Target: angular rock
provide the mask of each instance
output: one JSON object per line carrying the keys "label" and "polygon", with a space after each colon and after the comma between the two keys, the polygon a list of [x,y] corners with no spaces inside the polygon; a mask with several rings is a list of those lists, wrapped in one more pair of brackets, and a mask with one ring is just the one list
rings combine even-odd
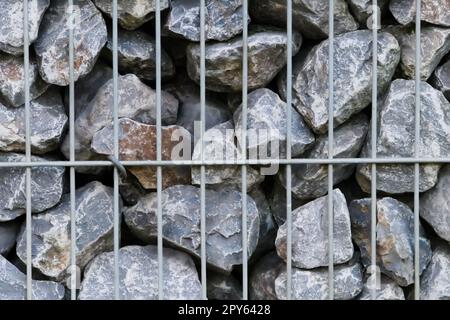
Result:
{"label": "angular rock", "polygon": [[[213,267],[226,272],[231,272],[234,265],[242,264],[242,234],[241,230],[242,220],[241,193],[231,189],[223,188],[217,191],[207,189],[205,206],[206,218],[206,250],[207,262]],[[194,186],[178,185],[162,190],[163,233],[164,239],[169,243],[199,258],[201,241],[200,226],[200,189]],[[144,242],[150,242],[157,237],[157,196],[155,192],[142,197],[136,206],[127,208],[124,212],[125,222],[133,233]],[[260,221],[256,205],[253,199],[247,196],[248,236],[248,256],[250,257],[257,246]]]}
{"label": "angular rock", "polygon": [[219,273],[212,273],[210,272],[207,277],[207,296],[209,300],[242,300],[242,287],[238,280],[231,275],[226,275]]}
{"label": "angular rock", "polygon": [[[372,45],[373,39],[372,32],[368,30],[360,30],[335,36],[334,47],[334,128],[347,121],[354,114],[358,113],[371,103],[372,81]],[[293,73],[293,94],[296,100],[295,106],[309,126],[317,133],[325,133],[328,129],[329,90],[328,85],[329,65],[328,61],[329,41],[325,40],[311,50],[303,63],[298,64]],[[400,48],[398,42],[391,34],[382,32],[378,36],[378,76],[377,83],[380,96],[387,88],[395,71],[400,58]]]}
{"label": "angular rock", "polygon": [[[117,0],[117,11],[119,23],[122,28],[129,30],[137,29],[145,23],[153,19],[156,9],[156,0]],[[112,2],[108,0],[93,0],[96,6],[103,12],[112,18]],[[160,10],[163,11],[169,7],[169,0],[160,0]]]}
{"label": "angular rock", "polygon": [[[415,131],[414,127],[415,113],[415,81],[398,79],[393,81],[387,94],[378,104],[378,113],[377,156],[381,158],[410,157],[414,156],[414,141]],[[425,82],[421,82],[421,90],[420,141],[419,155],[423,157],[446,157],[450,155],[450,105],[441,92],[435,89]],[[379,164],[377,168],[377,189],[384,192],[394,194],[414,191],[414,165],[396,164]],[[437,182],[440,165],[436,164],[420,165],[420,192],[431,189]],[[364,191],[369,192],[370,188],[371,172],[370,165],[359,165],[356,176],[359,184]],[[371,149],[371,135],[369,131],[365,145],[362,150],[361,157],[370,157]]]}
{"label": "angular rock", "polygon": [[[96,155],[91,149],[92,139],[96,132],[111,124],[113,120],[113,80],[111,79],[100,88],[95,96],[86,108],[78,117],[75,122],[75,150],[77,160],[86,160],[95,159]],[[151,88],[142,83],[135,75],[129,74],[128,75],[120,76],[118,81],[119,87],[118,94],[119,118],[129,118],[145,124],[156,124],[156,92]],[[162,116],[162,125],[169,125],[176,122],[178,107],[178,101],[170,94],[162,92],[161,100]],[[69,139],[68,135],[62,145],[61,149],[64,155],[69,158]]]}
{"label": "angular rock", "polygon": [[[31,151],[36,154],[43,154],[54,150],[58,148],[69,117],[64,113],[64,107],[60,93],[55,89],[52,88],[35,100],[31,101],[30,106],[31,147]],[[0,139],[0,151],[4,151],[8,152],[12,151],[25,152],[25,107],[17,108],[7,108],[0,103]]]}
{"label": "angular rock", "polygon": [[251,270],[249,282],[249,296],[251,300],[279,300],[275,291],[275,280],[278,276],[286,267],[284,263],[276,253],[275,251],[274,251],[267,254],[257,262],[255,266]]}
{"label": "angular rock", "polygon": [[[450,2],[447,0],[421,0],[421,21],[425,21],[434,24],[450,27]],[[399,23],[405,25],[415,21],[416,15],[416,0],[391,0],[389,6],[391,13]]]}
{"label": "angular rock", "polygon": [[[258,88],[265,87],[276,75],[283,67],[286,63],[287,35],[285,31],[278,29],[259,27],[249,29],[248,42],[248,89],[251,90]],[[242,37],[236,37],[226,42],[216,43],[208,43],[206,46],[206,88],[213,91],[222,92],[239,92],[242,88]],[[200,78],[200,44],[190,44],[187,49],[187,70],[190,78],[199,84]],[[292,51],[294,55],[298,52],[302,41],[301,35],[295,31],[293,34],[293,46]]]}
{"label": "angular rock", "polygon": [[[71,19],[69,15],[69,3],[66,1],[52,1],[50,6],[44,16],[42,22],[39,32],[39,36],[35,43],[35,50],[39,66],[39,70],[42,77],[46,82],[61,86],[67,86],[69,83],[69,29],[71,25]],[[75,17],[74,28],[74,79],[75,81],[89,73],[92,69],[101,51],[107,40],[107,32],[105,22],[101,14],[90,0],[77,0],[74,12]]]}
{"label": "angular rock", "polygon": [[[308,203],[292,211],[292,264],[299,268],[310,269],[328,265],[328,196],[324,196]],[[345,197],[339,189],[334,189],[333,194],[334,232],[334,264],[341,264],[347,262],[352,258],[354,250],[351,238],[351,233],[350,218]],[[277,253],[282,259],[286,260],[287,251],[287,226],[286,223],[279,227],[275,244],[277,249]]]}
{"label": "angular rock", "polygon": [[[243,28],[243,17],[242,0],[205,0],[205,36],[207,40],[225,41],[241,33]],[[183,0],[171,0],[171,9],[166,21],[164,28],[168,33],[183,37],[192,41],[200,41],[200,2],[191,0],[187,1]]]}
{"label": "angular rock", "polygon": [[[124,300],[158,300],[158,258],[156,245],[143,246],[128,246],[120,248],[119,272],[120,298]],[[188,255],[165,247],[163,253],[163,299],[172,300],[201,300],[201,286],[194,263]],[[114,300],[114,252],[106,252],[95,257],[86,269],[79,296],[79,300]]]}
{"label": "angular rock", "polygon": [[[24,45],[24,36],[23,27],[24,15],[23,17],[24,8],[22,0],[9,0],[0,2],[0,50],[15,55],[20,55],[23,53]],[[43,16],[46,10],[50,4],[50,0],[30,0],[28,3],[28,32],[30,44],[34,42],[38,36],[39,27]]]}
{"label": "angular rock", "polygon": [[[329,5],[328,1],[302,0],[294,0],[292,3],[292,19],[294,28],[298,29],[305,37],[315,39],[328,38],[328,17]],[[250,16],[259,23],[276,25],[284,28],[286,27],[287,13],[286,9],[287,5],[286,1],[282,0],[253,0],[249,2]],[[334,2],[335,33],[338,34],[356,30],[358,28],[358,24],[354,19],[350,13],[346,1],[342,0],[338,0]]]}
{"label": "angular rock", "polygon": [[[280,159],[286,158],[287,122],[287,108],[286,103],[282,101],[278,95],[269,89],[263,88],[254,91],[249,94],[247,100],[248,107],[247,112],[247,124],[245,128],[247,133],[246,144],[248,151],[252,154],[258,154],[258,158],[266,156],[271,158]],[[300,116],[293,107],[291,113],[291,151],[293,157],[299,156],[306,150],[313,145],[315,138],[313,134]],[[237,140],[242,146],[242,131],[244,131],[242,117],[242,105],[234,114],[234,119]]]}
{"label": "angular rock", "polygon": [[0,255],[6,255],[14,246],[16,242],[16,238],[19,231],[19,225],[17,221],[12,221],[8,222],[0,223]]}
{"label": "angular rock", "polygon": [[[137,122],[127,118],[122,118],[118,120],[119,132],[119,159],[124,161],[147,160],[157,160],[157,129],[155,125],[148,125]],[[162,149],[161,160],[180,160],[173,157],[178,156],[177,149],[182,142],[190,147],[191,136],[189,132],[182,127],[178,126],[161,127],[162,133],[161,143]],[[93,138],[91,147],[94,152],[104,155],[114,155],[113,130],[113,124],[111,124],[96,132]],[[173,185],[190,183],[190,168],[182,166],[163,167],[163,177],[162,182],[163,188]],[[144,166],[142,167],[131,167],[128,169],[138,180],[145,189],[157,189],[157,183],[156,168],[152,166]]]}
{"label": "angular rock", "polygon": [[[25,76],[24,57],[17,57],[1,53],[0,54],[0,101],[7,105],[9,107],[19,107],[25,103]],[[29,72],[30,94],[30,99],[33,99],[37,98],[45,92],[49,85],[41,79],[35,59],[30,59]]]}
{"label": "angular rock", "polygon": [[[92,182],[76,190],[76,209],[75,213],[76,221],[76,264],[82,270],[92,258],[102,252],[112,250],[113,246],[113,189],[103,185],[99,182]],[[70,194],[65,194],[62,199],[61,203],[41,214],[33,216],[31,231],[33,239],[32,248],[32,266],[48,277],[61,282],[67,275],[67,270],[71,263],[70,219],[71,215]],[[19,258],[26,264],[26,239],[25,228],[23,228],[18,238],[16,251]]]}
{"label": "angular rock", "polygon": [[[33,167],[31,170],[31,209],[33,213],[41,212],[56,205],[60,201],[63,191],[63,183],[65,168],[59,167]],[[25,188],[26,172],[25,168],[0,168],[0,206],[0,221],[10,221],[25,213],[26,209],[26,193]],[[21,162],[25,161],[25,155],[14,153],[0,153],[0,162]],[[30,160],[33,162],[48,161],[52,159],[32,156]]]}
{"label": "angular rock", "polygon": [[[373,12],[372,8],[373,4],[373,0],[348,0],[348,4],[351,12],[358,22],[363,26],[368,26],[372,24],[368,24],[369,20],[368,19],[372,17]],[[389,2],[389,0],[378,0],[377,3],[381,16],[384,12],[384,10]]]}
{"label": "angular rock", "polygon": [[[119,71],[124,74],[128,73],[132,73],[138,76],[140,79],[152,81],[156,79],[156,44],[154,39],[146,33],[141,31],[132,31],[120,30],[118,37],[118,55]],[[161,75],[163,79],[172,77],[175,73],[175,67],[169,55],[162,49],[161,56]],[[104,56],[111,62],[113,57],[113,43],[111,35],[109,35]]]}
{"label": "angular rock", "polygon": [[[292,299],[297,300],[327,300],[329,296],[329,292],[328,279],[329,279],[328,268],[321,268],[310,270],[305,270],[294,268],[292,270]],[[349,300],[354,298],[363,290],[363,275],[362,266],[357,262],[353,262],[337,266],[334,271],[334,299],[339,300]],[[275,289],[277,296],[280,300],[287,300],[287,290],[286,286],[287,278],[287,273],[284,269],[275,280]]]}
{"label": "angular rock", "polygon": [[[376,236],[377,246],[376,250],[377,258],[377,264],[380,268],[381,272],[388,276],[401,286],[407,286],[414,283],[414,214],[408,206],[401,202],[392,198],[386,197],[377,201],[377,217]],[[354,200],[349,205],[352,227],[352,238],[360,250],[362,263],[366,266],[371,265],[371,221],[370,198],[364,198],[366,199]],[[420,234],[419,238],[420,250],[420,274],[425,269],[431,257],[431,252],[430,243],[426,236],[420,224]]]}
{"label": "angular rock", "polygon": [[[439,27],[435,26],[423,26],[421,29],[420,41],[421,45],[421,53],[420,76],[423,81],[426,81],[431,75],[442,59],[450,50],[450,28]],[[413,26],[393,26],[385,29],[384,31],[389,32],[397,38],[401,48],[401,59],[400,63],[401,75],[408,79],[415,79],[415,71],[416,67],[415,58],[415,30]]]}
{"label": "angular rock", "polygon": [[[325,195],[328,191],[328,166],[321,164],[301,164],[292,166],[292,193],[300,200],[315,198]],[[358,156],[363,145],[368,131],[368,121],[366,115],[360,114],[354,117],[344,124],[334,130],[334,137],[333,158],[354,158]],[[324,159],[328,158],[328,135],[322,135],[317,138],[314,146],[303,155],[304,158],[311,159]],[[351,164],[339,164],[333,166],[333,181],[334,185],[339,183],[348,178],[354,171],[355,166]],[[279,175],[279,179],[286,188],[286,173],[284,169]]]}
{"label": "angular rock", "polygon": [[450,267],[450,251],[447,243],[435,249],[431,261],[421,278],[420,290],[420,299],[425,300],[446,300],[450,299],[450,275],[448,271]]}
{"label": "angular rock", "polygon": [[[396,284],[396,282],[385,276],[381,274],[379,281],[380,287],[376,289],[376,300],[405,300],[404,292],[401,287]],[[369,278],[364,284],[363,289],[361,293],[357,298],[357,300],[372,300],[372,290],[371,283],[369,283]]]}
{"label": "angular rock", "polygon": [[[0,255],[0,300],[27,300],[27,292],[26,275],[24,274],[5,258]],[[32,295],[33,300],[61,300],[64,298],[65,290],[63,285],[55,282],[47,281],[41,281],[33,280],[32,285]]]}
{"label": "angular rock", "polygon": [[443,92],[444,96],[450,101],[450,60],[447,61],[447,62],[440,66],[434,71],[433,75],[430,80],[431,84],[437,89]]}

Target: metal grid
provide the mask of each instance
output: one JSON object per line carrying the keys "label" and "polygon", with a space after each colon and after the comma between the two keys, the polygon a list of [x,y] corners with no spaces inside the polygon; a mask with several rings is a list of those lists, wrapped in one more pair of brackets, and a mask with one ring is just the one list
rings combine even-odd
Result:
{"label": "metal grid", "polygon": [[[155,2],[156,70],[157,159],[141,161],[118,161],[124,167],[141,166],[157,166],[157,221],[158,283],[159,299],[164,299],[162,212],[162,171],[165,166],[201,166],[201,270],[202,298],[207,299],[206,239],[205,234],[206,223],[205,202],[205,166],[241,165],[242,187],[242,230],[247,230],[247,166],[279,164],[286,166],[287,262],[287,298],[292,299],[292,209],[291,179],[292,164],[319,164],[328,165],[328,195],[333,195],[333,164],[371,164],[371,267],[376,266],[376,164],[414,164],[414,299],[420,299],[419,254],[419,165],[425,163],[450,163],[450,157],[440,158],[431,158],[421,157],[419,153],[420,125],[420,69],[421,55],[420,50],[415,50],[415,134],[414,157],[406,158],[377,158],[376,146],[377,120],[377,46],[373,44],[371,147],[371,158],[333,158],[334,128],[333,124],[334,96],[333,72],[334,60],[334,0],[329,0],[329,61],[328,150],[328,159],[293,159],[291,154],[292,86],[292,0],[287,0],[287,71],[286,76],[287,138],[286,159],[248,159],[244,151],[242,159],[231,160],[206,160],[202,151],[200,160],[162,160],[161,153],[161,20],[161,9],[159,0]],[[25,104],[25,161],[13,163],[0,162],[0,168],[26,168],[26,268],[27,300],[33,300],[32,288],[31,185],[31,167],[70,167],[71,235],[71,267],[76,268],[75,186],[75,168],[93,166],[102,167],[113,167],[114,191],[114,298],[120,300],[119,273],[120,224],[119,205],[119,171],[112,161],[76,161],[75,156],[75,136],[74,132],[75,120],[74,39],[74,28],[69,28],[69,123],[70,157],[69,161],[50,161],[32,162],[31,154],[30,103],[30,83],[29,79],[30,65],[28,22],[28,0],[24,0],[24,18],[23,22],[24,36]],[[118,94],[118,23],[117,0],[112,0],[113,82],[113,119],[114,157],[119,159]],[[243,22],[242,99],[242,150],[246,150],[246,145],[248,58],[248,0],[243,0]],[[205,79],[205,0],[200,0],[200,57],[201,151],[204,146],[206,90]],[[243,273],[243,300],[248,300],[248,271],[247,232],[242,232]],[[334,284],[333,241],[329,241],[328,283],[329,287],[329,299],[334,299]],[[416,48],[420,48],[420,33],[421,1],[416,1],[415,38]],[[333,240],[333,197],[328,196],[328,238]],[[375,17],[373,29],[373,43],[376,44],[378,39],[378,23]],[[71,299],[76,300],[76,277],[72,277]],[[67,0],[69,4],[69,15],[72,16],[73,0]],[[376,299],[376,288],[372,288],[372,299]],[[378,8],[377,0],[372,0],[373,8]],[[377,277],[374,271],[371,276]]]}

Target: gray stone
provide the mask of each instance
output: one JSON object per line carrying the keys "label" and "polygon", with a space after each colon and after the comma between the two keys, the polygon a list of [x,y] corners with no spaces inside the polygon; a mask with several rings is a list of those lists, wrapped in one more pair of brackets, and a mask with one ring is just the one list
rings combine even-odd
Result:
{"label": "gray stone", "polygon": [[[420,36],[421,50],[420,76],[423,81],[426,81],[431,75],[442,59],[450,50],[450,28],[439,27],[435,26],[422,26]],[[383,30],[390,33],[397,38],[401,48],[401,59],[400,63],[401,75],[408,79],[415,79],[415,71],[416,67],[415,58],[415,30],[413,26],[391,26]]]}
{"label": "gray stone", "polygon": [[[158,258],[156,245],[143,246],[128,246],[120,248],[119,253],[119,288],[120,298],[124,300],[158,300]],[[194,263],[189,255],[164,247],[163,254],[163,299],[172,300],[201,300],[201,286]],[[95,257],[86,269],[79,296],[79,300],[114,300],[114,252],[106,252]]]}
{"label": "gray stone", "polygon": [[[44,16],[42,22],[39,32],[39,36],[34,46],[39,66],[39,70],[42,77],[46,82],[66,87],[69,83],[69,29],[72,23],[69,14],[69,3],[66,1],[52,1],[50,6]],[[105,22],[101,14],[90,0],[78,0],[73,2],[76,5],[74,11],[75,20],[74,25],[74,79],[75,81],[89,73],[92,69],[101,51],[107,40],[107,32]]]}
{"label": "gray stone", "polygon": [[[288,192],[278,179],[275,179],[270,191],[269,201],[271,210],[273,214],[274,219],[279,227],[281,225],[286,222],[286,215],[287,209],[286,205],[287,201],[286,197]],[[307,200],[301,200],[297,199],[291,191],[291,209],[294,210],[307,202]]]}
{"label": "gray stone", "polygon": [[[415,131],[414,127],[415,113],[415,81],[398,79],[393,81],[387,94],[378,104],[378,113],[377,156],[381,158],[410,157],[414,156],[414,143]],[[441,92],[435,89],[425,82],[421,82],[421,99],[420,132],[419,155],[423,157],[447,157],[450,153],[450,104]],[[377,189],[387,193],[396,194],[414,191],[414,165],[398,164],[379,164],[377,168]],[[420,192],[426,191],[434,186],[437,182],[440,164],[426,164],[420,166]],[[356,176],[359,184],[364,191],[369,192],[370,188],[371,172],[370,165],[358,165]],[[371,149],[371,136],[370,131],[360,157],[370,157]]]}
{"label": "gray stone", "polygon": [[207,276],[207,296],[209,300],[242,300],[242,287],[238,280],[231,275],[226,275],[219,273],[215,273],[209,272]]}
{"label": "gray stone", "polygon": [[[118,39],[118,55],[119,71],[124,74],[128,73],[132,73],[138,76],[140,79],[152,81],[156,79],[156,44],[154,39],[146,33],[141,31],[133,31],[119,30]],[[161,78],[166,79],[175,75],[175,67],[169,55],[162,49],[161,56]],[[104,55],[111,63],[113,58],[113,43],[111,35],[109,35]]]}
{"label": "gray stone", "polygon": [[[251,90],[258,88],[265,87],[276,75],[283,67],[286,63],[287,35],[284,30],[261,27],[249,28],[248,43],[248,89]],[[206,46],[206,88],[213,91],[222,92],[237,92],[241,91],[242,85],[242,37],[236,37],[226,42],[216,43],[208,43]],[[200,44],[192,44],[187,47],[187,70],[190,78],[199,84],[200,78]],[[298,52],[302,41],[300,33],[294,32],[293,37],[293,56]]]}
{"label": "gray stone", "polygon": [[[404,292],[401,287],[397,285],[397,283],[384,275],[380,275],[379,283],[379,287],[376,290],[376,300],[405,300]],[[361,293],[357,298],[357,300],[372,300],[372,288],[371,278],[367,278]]]}
{"label": "gray stone", "polygon": [[[112,250],[113,246],[113,192],[112,188],[107,187],[98,182],[92,182],[76,190],[76,207],[75,211],[76,235],[76,264],[82,270],[91,259],[102,252]],[[61,203],[41,214],[33,216],[31,230],[33,240],[32,245],[32,266],[51,279],[62,281],[66,276],[71,263],[71,239],[70,235],[71,215],[70,194],[65,194],[62,199]],[[26,237],[25,228],[23,228],[18,238],[16,251],[19,258],[26,263]]]}
{"label": "gray stone", "polygon": [[[7,105],[9,107],[19,107],[25,103],[25,74],[24,57],[17,57],[1,53],[0,54],[0,101]],[[45,92],[49,85],[41,79],[35,59],[31,58],[29,68],[30,99],[34,99],[37,98]]]}
{"label": "gray stone", "polygon": [[[421,0],[421,21],[425,21],[434,24],[450,27],[450,2],[447,0]],[[405,25],[415,21],[416,15],[416,0],[391,0],[389,6],[391,12],[397,21],[402,24]]]}
{"label": "gray stone", "polygon": [[[299,268],[310,269],[328,265],[328,196],[324,196],[308,203],[292,211],[292,264]],[[333,194],[334,236],[333,240],[334,248],[334,264],[341,264],[347,262],[352,258],[354,250],[351,238],[351,233],[350,218],[345,197],[339,189],[334,189]],[[285,223],[279,227],[275,244],[277,249],[277,253],[282,259],[286,260],[287,251],[287,224]]]}
{"label": "gray stone", "polygon": [[16,240],[17,235],[19,231],[19,225],[17,221],[12,221],[8,222],[0,223],[0,255],[4,255],[8,254],[11,249],[15,246]]}
{"label": "gray stone", "polygon": [[450,252],[448,244],[443,244],[434,250],[431,261],[421,278],[420,289],[420,299],[425,300],[450,300],[450,275],[448,271],[450,268]]}
{"label": "gray stone", "polygon": [[[0,300],[27,300],[27,292],[26,275],[24,274],[5,258],[0,255]],[[64,297],[65,290],[63,285],[49,281],[41,281],[33,280],[32,285],[32,296],[33,300],[62,300]]]}
{"label": "gray stone", "polygon": [[[377,264],[380,268],[381,272],[388,276],[401,286],[407,286],[414,283],[414,214],[408,206],[401,202],[392,198],[386,197],[377,201],[377,214],[376,237],[377,246],[376,250],[377,258]],[[364,198],[366,199],[354,200],[349,205],[352,225],[352,238],[361,251],[361,257],[362,263],[366,266],[371,265],[371,221],[370,198]],[[431,253],[430,242],[426,237],[421,225],[419,225],[420,231],[419,241],[420,249],[420,274],[425,269],[431,257]]]}
{"label": "gray stone", "polygon": [[[231,272],[234,265],[242,264],[242,235],[241,228],[242,220],[241,193],[231,189],[223,188],[217,191],[207,189],[205,206],[206,218],[206,250],[207,262],[213,267],[226,272]],[[200,189],[194,186],[178,185],[162,190],[163,233],[164,239],[169,243],[199,258],[201,241],[200,226]],[[145,196],[134,206],[124,210],[125,222],[134,234],[140,239],[146,242],[150,242],[157,237],[157,196],[155,192]],[[258,241],[259,226],[260,222],[256,204],[248,195],[247,202],[248,227],[247,231],[248,239],[248,256],[250,257],[256,246]]]}
{"label": "gray stone", "polygon": [[[117,0],[117,11],[119,23],[122,28],[129,30],[137,29],[145,23],[153,19],[156,11],[156,0]],[[112,18],[112,1],[108,0],[93,0],[96,6],[103,12]],[[163,11],[169,7],[169,0],[160,0],[160,10]]]}
{"label": "gray stone", "polygon": [[[207,40],[225,41],[241,33],[243,28],[243,17],[242,0],[205,0],[205,36]],[[200,2],[193,0],[171,0],[171,9],[166,21],[164,28],[168,33],[183,37],[192,41],[200,41]]]}
{"label": "gray stone", "polygon": [[278,300],[277,295],[275,291],[275,280],[278,276],[286,267],[284,263],[276,253],[275,251],[274,251],[267,254],[259,260],[251,270],[249,282],[249,296],[251,300]]}
{"label": "gray stone", "polygon": [[[0,2],[0,50],[15,55],[20,55],[23,53],[24,45],[24,34],[23,30],[24,12],[23,0],[9,0]],[[38,36],[39,27],[43,16],[50,3],[50,0],[28,0],[28,32],[30,44],[34,42]]]}
{"label": "gray stone", "polygon": [[[318,164],[301,164],[292,166],[292,192],[299,200],[315,198],[325,195],[328,190],[328,165]],[[368,131],[368,121],[365,115],[359,114],[334,130],[333,158],[354,158],[358,156],[363,145]],[[312,159],[324,159],[328,158],[328,135],[322,135],[317,138],[314,146],[304,154],[303,158]],[[333,166],[333,184],[336,185],[349,177],[354,171],[355,166],[351,164],[339,164]],[[284,169],[279,175],[279,179],[286,188],[286,173]]]}
{"label": "gray stone", "polygon": [[[258,159],[268,157],[278,159],[282,159],[286,158],[287,128],[287,107],[286,103],[282,101],[278,95],[269,89],[264,88],[257,89],[249,94],[247,100],[248,107],[247,111],[246,138],[246,145],[251,156],[253,153],[258,154]],[[293,157],[299,156],[312,146],[315,140],[314,136],[303,120],[302,116],[297,113],[295,109],[291,107],[291,152]],[[234,114],[234,120],[237,140],[242,146],[242,131],[244,130],[242,116],[242,105]]]}
{"label": "gray stone", "polygon": [[[373,4],[373,0],[348,0],[348,4],[351,12],[356,19],[361,25],[366,27],[371,26],[372,20],[368,20],[373,16],[373,12],[372,8]],[[380,11],[380,15],[383,16],[385,10],[390,0],[378,0],[377,5]]]}
{"label": "gray stone", "polygon": [[[56,205],[60,201],[63,191],[63,184],[65,168],[59,167],[33,167],[31,170],[31,209],[33,213],[41,212]],[[25,213],[26,209],[26,189],[25,184],[26,176],[26,172],[25,168],[0,168],[0,221],[10,221]],[[0,162],[21,162],[25,161],[25,155],[14,153],[0,153]],[[32,156],[31,161],[36,162],[54,160],[54,159]]]}
{"label": "gray stone", "polygon": [[443,92],[444,96],[450,101],[450,58],[447,62],[435,69],[433,75],[430,79],[431,84],[437,89]]}
{"label": "gray stone", "polygon": [[[294,0],[292,3],[292,14],[293,26],[301,32],[306,38],[320,39],[328,37],[328,21],[329,1],[303,0]],[[249,2],[250,15],[253,19],[260,23],[276,25],[285,29],[287,17],[287,4],[285,0],[253,0]],[[350,13],[346,1],[342,0],[336,0],[334,4],[335,33],[338,34],[356,30],[358,28],[358,24],[354,19]]]}
{"label": "gray stone", "polygon": [[[52,88],[35,100],[31,101],[30,106],[31,147],[31,151],[36,154],[43,154],[54,150],[58,148],[68,120],[59,91]],[[25,107],[17,108],[7,108],[0,103],[0,151],[4,151],[8,152],[13,151],[25,152]]]}
{"label": "gray stone", "polygon": [[[311,270],[305,270],[294,268],[292,270],[292,298],[295,300],[327,300],[329,296],[329,280],[328,268],[319,268]],[[334,300],[349,300],[354,298],[363,290],[363,275],[362,266],[357,262],[353,261],[346,264],[337,266],[334,270]],[[287,289],[286,285],[287,279],[287,273],[284,269],[275,280],[275,290],[277,295],[280,300],[287,300]]]}
{"label": "gray stone", "polygon": [[[361,111],[371,103],[372,81],[372,32],[368,30],[360,30],[336,36],[334,42],[334,128],[347,121],[352,115]],[[328,129],[329,89],[328,85],[329,65],[328,61],[329,47],[329,41],[325,40],[311,50],[303,63],[299,64],[293,72],[293,94],[296,99],[295,106],[308,124],[317,133],[325,133]],[[391,34],[382,32],[378,36],[378,94],[382,94],[388,86],[394,73],[400,58],[400,48],[398,42]]]}

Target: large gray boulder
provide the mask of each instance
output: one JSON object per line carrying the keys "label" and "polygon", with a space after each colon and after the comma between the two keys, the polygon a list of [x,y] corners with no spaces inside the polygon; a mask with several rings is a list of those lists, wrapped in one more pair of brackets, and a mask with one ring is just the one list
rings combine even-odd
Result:
{"label": "large gray boulder", "polygon": [[443,244],[434,250],[431,261],[421,278],[420,289],[420,299],[425,300],[450,300],[450,275],[448,271],[450,268],[450,252],[448,244]]}
{"label": "large gray boulder", "polygon": [[[432,24],[450,27],[450,2],[447,0],[421,0],[421,20]],[[415,21],[416,15],[416,0],[391,0],[389,6],[391,13],[399,23],[405,25]]]}

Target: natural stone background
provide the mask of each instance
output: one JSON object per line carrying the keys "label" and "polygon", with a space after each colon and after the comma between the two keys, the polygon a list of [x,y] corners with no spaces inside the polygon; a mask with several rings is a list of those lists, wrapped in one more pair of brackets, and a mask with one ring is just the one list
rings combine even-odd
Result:
{"label": "natural stone background", "polygon": [[[204,159],[219,160],[216,150],[226,151],[226,160],[235,160],[264,147],[275,153],[278,143],[281,159],[289,149],[295,159],[328,159],[328,77],[329,73],[328,0],[292,0],[294,31],[292,37],[292,106],[286,105],[286,64],[287,58],[286,0],[249,0],[248,39],[248,122],[242,123],[242,64],[243,0],[206,0],[206,82]],[[333,167],[334,239],[328,239],[328,166],[317,164],[292,165],[292,298],[297,299],[328,299],[328,243],[334,241],[335,299],[372,300],[370,274],[371,240],[371,165],[338,164]],[[206,166],[206,216],[207,290],[209,299],[242,299],[243,232],[248,235],[249,289],[250,299],[286,299],[287,272],[286,171],[283,165],[268,176],[264,167],[248,166],[247,231],[242,225],[241,166]],[[64,161],[70,157],[69,120],[69,30],[68,1],[29,0],[31,152],[33,161]],[[113,154],[112,6],[110,0],[74,0],[78,17],[75,21],[75,151],[77,160],[104,160]],[[155,0],[118,0],[119,120],[120,160],[156,160],[156,71]],[[372,0],[335,0],[334,83],[334,158],[370,157],[372,148],[371,120],[373,40],[369,25]],[[377,156],[386,158],[414,156],[415,84],[415,0],[378,0],[381,16],[377,47],[378,92],[376,145]],[[201,160],[201,141],[195,140],[195,121],[200,120],[200,2],[191,0],[160,0],[162,40],[161,65],[162,87],[162,158],[168,160],[178,141],[170,139],[174,131],[192,148],[182,158]],[[414,165],[377,165],[376,258],[381,275],[376,299],[391,300],[413,299],[414,283]],[[68,169],[57,167],[35,167],[31,171],[33,298],[38,299],[69,299],[67,280],[70,273],[70,202]],[[163,168],[162,197],[164,252],[164,297],[168,299],[201,299],[200,266],[200,167],[172,166]],[[158,289],[156,168],[152,167],[130,167],[120,178],[120,294],[123,299],[158,299]],[[78,299],[113,299],[113,177],[111,168],[81,167],[76,170],[76,256],[81,275]],[[450,157],[450,0],[422,0],[420,85],[421,101],[419,154],[423,157]],[[450,165],[432,163],[420,165],[420,298],[425,299],[450,299]],[[0,1],[0,163],[25,161],[25,78],[22,0]],[[26,299],[25,168],[0,168],[0,299]],[[246,150],[242,150],[242,129],[272,130],[257,141],[246,138]],[[292,112],[292,145],[287,145],[287,107]]]}

